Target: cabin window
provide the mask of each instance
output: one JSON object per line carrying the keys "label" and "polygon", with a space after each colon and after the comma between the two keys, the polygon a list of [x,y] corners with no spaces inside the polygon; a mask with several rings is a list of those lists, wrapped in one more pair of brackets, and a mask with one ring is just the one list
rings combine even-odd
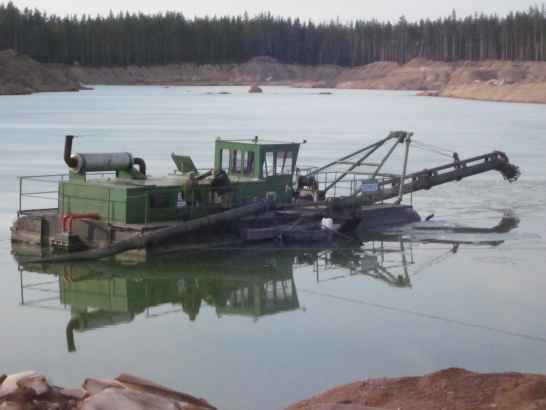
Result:
{"label": "cabin window", "polygon": [[230,164],[230,171],[234,173],[240,173],[242,168],[243,162],[243,152],[239,150],[233,150],[231,151]]}
{"label": "cabin window", "polygon": [[222,149],[221,152],[221,161],[220,168],[226,170],[230,169],[229,168],[229,159],[230,153],[228,149]]}
{"label": "cabin window", "polygon": [[275,152],[271,151],[266,152],[266,153],[262,167],[262,173],[264,177],[266,177],[274,175],[275,168],[274,165],[274,153]]}
{"label": "cabin window", "polygon": [[293,159],[291,151],[278,151],[276,158],[276,175],[291,175],[292,173]]}
{"label": "cabin window", "polygon": [[243,168],[244,175],[252,175],[254,170],[255,155],[253,151],[247,151],[249,152],[245,152],[244,165],[244,170]]}

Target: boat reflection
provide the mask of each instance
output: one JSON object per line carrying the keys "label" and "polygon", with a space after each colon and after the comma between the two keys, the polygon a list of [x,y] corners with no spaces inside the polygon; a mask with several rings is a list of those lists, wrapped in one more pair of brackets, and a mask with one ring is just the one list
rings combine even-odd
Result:
{"label": "boat reflection", "polygon": [[[21,304],[25,306],[55,308],[55,304],[70,307],[71,318],[67,326],[67,338],[69,351],[75,350],[74,331],[85,331],[130,322],[141,313],[150,318],[182,311],[190,320],[195,321],[204,303],[214,307],[218,316],[231,315],[247,316],[255,319],[272,314],[299,309],[299,303],[293,277],[293,255],[274,252],[251,252],[243,250],[238,252],[207,252],[181,258],[164,258],[138,263],[99,261],[88,263],[37,265],[20,265],[21,285]],[[46,273],[56,275],[56,281],[46,281],[29,278],[33,273]],[[54,292],[56,284],[58,291],[53,297],[35,299],[36,292]]]}
{"label": "boat reflection", "polygon": [[[182,313],[191,321],[196,320],[204,304],[212,307],[219,318],[234,315],[250,317],[254,321],[266,316],[300,309],[294,274],[298,270],[311,271],[318,283],[356,276],[365,276],[397,288],[412,288],[411,276],[426,268],[458,252],[461,241],[441,239],[442,246],[438,252],[417,264],[414,258],[413,248],[416,244],[404,236],[386,235],[352,247],[316,248],[275,247],[210,251],[181,256],[175,255],[143,261],[128,260],[83,262],[68,264],[24,264],[24,257],[35,250],[25,247],[14,247],[15,258],[20,262],[21,302],[22,306],[52,309],[69,309],[70,317],[66,329],[68,351],[76,351],[75,333],[132,322],[138,314],[150,318],[171,314]],[[473,244],[495,246],[502,241],[488,239]],[[44,280],[44,273],[57,276],[54,280]]]}

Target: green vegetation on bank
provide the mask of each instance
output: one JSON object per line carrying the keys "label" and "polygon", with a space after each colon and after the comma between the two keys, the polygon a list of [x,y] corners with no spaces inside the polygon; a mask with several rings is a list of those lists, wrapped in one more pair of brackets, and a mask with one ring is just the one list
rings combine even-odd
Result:
{"label": "green vegetation on bank", "polygon": [[208,63],[242,62],[257,56],[270,56],[283,62],[314,65],[319,64],[335,64],[345,66],[354,66],[385,60],[403,63],[415,57],[444,61],[497,59],[508,60],[546,60],[546,13],[544,8],[535,7],[523,12],[512,13],[504,17],[483,14],[459,18],[454,14],[443,19],[408,22],[403,17],[395,24],[373,20],[357,20],[346,24],[338,22],[318,23],[263,14],[253,17],[247,15],[231,17],[198,17],[191,19],[176,11],[151,15],[122,13],[105,17],[76,16],[60,17],[29,9],[21,10],[11,3],[0,4],[0,49],[12,48],[41,62],[78,63],[85,65],[143,65],[187,62]]}

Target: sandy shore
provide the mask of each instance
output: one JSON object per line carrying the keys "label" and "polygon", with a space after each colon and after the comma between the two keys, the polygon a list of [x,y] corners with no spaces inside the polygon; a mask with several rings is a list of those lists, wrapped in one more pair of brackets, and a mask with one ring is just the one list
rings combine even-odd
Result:
{"label": "sandy shore", "polygon": [[207,65],[187,64],[173,64],[157,66],[94,67],[40,64],[27,57],[18,55],[9,49],[0,53],[0,94],[21,94],[44,91],[61,91],[80,90],[80,84],[99,85],[249,85],[256,84],[285,85],[308,88],[407,90],[424,91],[423,95],[428,95],[494,101],[546,103],[546,62],[519,62],[494,60],[478,62],[459,61],[449,63],[419,59],[415,59],[403,65],[392,62],[378,62],[359,67],[347,68],[332,65],[308,66],[281,63],[268,57],[259,57],[242,64]]}

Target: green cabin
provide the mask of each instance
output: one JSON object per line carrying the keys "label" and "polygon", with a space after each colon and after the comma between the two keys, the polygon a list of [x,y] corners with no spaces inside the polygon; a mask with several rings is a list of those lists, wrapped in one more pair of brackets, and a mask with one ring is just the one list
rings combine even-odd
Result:
{"label": "green cabin", "polygon": [[[77,170],[71,168],[68,180],[59,183],[59,209],[61,215],[96,213],[101,220],[119,224],[143,224],[192,219],[249,203],[268,197],[280,202],[292,201],[294,176],[300,143],[283,143],[256,139],[250,140],[228,140],[218,138],[215,143],[214,168],[200,173],[190,157],[172,154],[177,169],[172,174],[161,177],[150,177],[135,169],[131,160],[125,168],[117,168],[108,175],[98,177],[90,167]],[[82,157],[101,154],[77,154]],[[131,154],[123,153],[131,158]]]}

